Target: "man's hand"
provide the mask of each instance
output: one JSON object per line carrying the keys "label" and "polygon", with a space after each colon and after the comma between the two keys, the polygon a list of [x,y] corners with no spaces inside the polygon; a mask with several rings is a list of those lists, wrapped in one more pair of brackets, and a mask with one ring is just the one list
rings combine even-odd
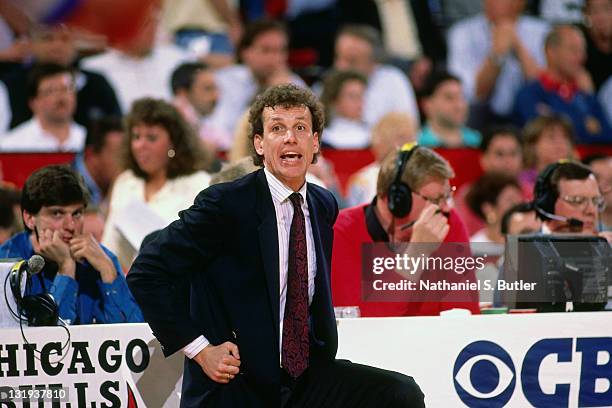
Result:
{"label": "man's hand", "polygon": [[71,256],[69,245],[62,240],[60,231],[54,231],[50,229],[46,229],[38,232],[38,252],[44,257],[57,263],[59,267],[58,273],[68,276],[74,279],[75,275],[76,266]]}
{"label": "man's hand", "polygon": [[72,238],[70,242],[70,251],[74,259],[78,261],[86,259],[99,273],[104,283],[112,283],[116,277],[117,273],[111,260],[102,249],[100,245],[95,239],[92,234],[84,234]]}
{"label": "man's hand", "polygon": [[603,231],[598,233],[598,236],[604,238],[608,241],[608,243],[612,244],[612,231]]}
{"label": "man's hand", "polygon": [[239,368],[241,363],[238,348],[236,345],[230,342],[226,342],[218,346],[208,345],[193,358],[201,367],[207,376],[217,383],[227,384],[240,372]]}
{"label": "man's hand", "polygon": [[493,26],[491,34],[492,38],[491,49],[494,54],[499,57],[506,55],[514,48],[517,38],[515,24],[512,20],[504,20]]}
{"label": "man's hand", "polygon": [[439,207],[433,204],[428,204],[421,213],[414,225],[410,243],[441,243],[446,237],[449,231],[449,226],[447,218],[439,211]]}

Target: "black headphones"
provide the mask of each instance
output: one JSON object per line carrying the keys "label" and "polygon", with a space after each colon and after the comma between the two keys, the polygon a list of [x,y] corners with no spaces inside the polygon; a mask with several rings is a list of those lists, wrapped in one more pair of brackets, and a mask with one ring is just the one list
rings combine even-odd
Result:
{"label": "black headphones", "polygon": [[416,143],[406,143],[400,148],[396,163],[396,173],[393,181],[388,190],[387,197],[389,210],[394,217],[399,218],[404,217],[410,213],[412,206],[412,192],[410,186],[401,181],[406,166],[410,158],[419,147]]}
{"label": "black headphones", "polygon": [[536,181],[534,188],[534,199],[533,203],[536,210],[539,209],[551,214],[554,214],[554,210],[555,204],[558,198],[558,191],[552,187],[551,180],[553,173],[561,166],[571,162],[565,158],[549,165],[541,172]]}
{"label": "black headphones", "polygon": [[28,326],[57,326],[59,316],[57,304],[49,293],[43,293],[35,295],[28,295],[22,298],[21,291],[21,282],[23,274],[26,273],[27,261],[23,260],[18,262],[12,267],[9,275],[11,289],[17,305],[17,315],[20,320],[23,315],[27,318]]}

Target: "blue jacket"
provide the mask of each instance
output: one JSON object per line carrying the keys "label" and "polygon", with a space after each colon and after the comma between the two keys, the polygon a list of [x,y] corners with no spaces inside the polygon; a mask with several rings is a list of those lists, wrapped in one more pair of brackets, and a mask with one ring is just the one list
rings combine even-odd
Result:
{"label": "blue jacket", "polygon": [[567,117],[572,123],[575,129],[577,138],[576,143],[593,144],[607,144],[612,142],[612,130],[600,104],[594,95],[578,91],[570,101],[566,101],[556,92],[546,90],[538,80],[528,84],[519,91],[515,103],[514,113],[518,124],[522,126],[527,122],[539,116],[553,112]]}
{"label": "blue jacket", "polygon": [[[128,287],[119,263],[115,255],[106,248],[101,247],[110,258],[115,266],[117,273],[116,279],[111,283],[104,283],[101,279],[99,272],[92,267],[88,262],[76,262],[76,279],[57,274],[57,265],[51,262],[47,264],[41,273],[28,279],[26,286],[25,295],[33,295],[47,292],[52,295],[58,305],[60,318],[71,324],[143,322],[143,316]],[[10,258],[29,259],[34,253],[29,233],[23,232],[14,236],[0,247],[0,258]]]}

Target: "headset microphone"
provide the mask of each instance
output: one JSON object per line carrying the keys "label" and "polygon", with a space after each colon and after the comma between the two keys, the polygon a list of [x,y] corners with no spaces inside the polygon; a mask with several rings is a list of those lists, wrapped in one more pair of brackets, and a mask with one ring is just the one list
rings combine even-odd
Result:
{"label": "headset microphone", "polygon": [[541,208],[536,206],[535,209],[541,216],[547,219],[552,220],[568,223],[566,224],[570,227],[577,228],[583,228],[584,222],[580,220],[575,218],[571,218],[555,214],[549,213]]}

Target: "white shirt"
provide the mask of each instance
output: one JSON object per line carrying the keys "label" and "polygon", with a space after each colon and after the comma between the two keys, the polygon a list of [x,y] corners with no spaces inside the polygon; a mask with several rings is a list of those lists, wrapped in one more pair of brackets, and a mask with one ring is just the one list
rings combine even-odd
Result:
{"label": "white shirt", "polygon": [[4,82],[0,81],[0,134],[4,135],[7,130],[9,126],[10,118],[12,114],[10,107],[9,99],[7,90]]}
{"label": "white shirt", "polygon": [[409,114],[416,124],[420,123],[417,104],[414,91],[406,75],[397,68],[389,65],[378,65],[368,79],[368,85],[364,97],[364,120],[371,128],[375,125],[381,117],[390,112],[401,112]]}
{"label": "white shirt", "polygon": [[[228,134],[233,135],[237,124],[244,113],[249,107],[258,90],[258,85],[249,67],[245,65],[234,65],[229,67],[221,69],[216,72],[216,79],[219,90],[219,100],[210,118],[210,123]],[[292,73],[291,80],[292,83],[299,86],[306,87],[305,83],[296,75]]]}
{"label": "white shirt", "polygon": [[[270,172],[264,168],[264,172],[272,197],[276,216],[279,247],[279,283],[280,289],[279,298],[280,302],[279,331],[279,344],[282,344],[283,324],[287,289],[289,244],[290,230],[294,209],[289,197],[294,191],[287,187]],[[305,183],[298,192],[302,197],[302,210],[305,219],[308,261],[308,289],[309,305],[314,297],[316,270],[316,254],[308,206],[306,198],[307,194],[307,183]],[[192,358],[208,345],[209,341],[203,336],[200,336],[186,346],[182,350],[187,357]],[[279,349],[279,360],[281,355]]]}
{"label": "white shirt", "polygon": [[[475,94],[476,78],[478,71],[490,53],[491,45],[491,26],[484,14],[480,14],[458,22],[449,30],[448,39],[449,48],[448,65],[449,71],[456,75],[461,79],[466,98],[471,102],[475,102]],[[504,62],[489,99],[489,103],[493,111],[500,115],[507,115],[511,113],[516,95],[521,86],[526,82],[519,62],[515,56],[511,55]],[[519,38],[530,54],[541,67],[545,66],[544,44],[545,38],[550,28],[548,24],[536,18],[527,16],[520,16],[517,21],[516,29]]]}
{"label": "white shirt", "polygon": [[607,117],[609,122],[612,124],[612,75],[603,84],[600,89],[598,94],[598,98],[603,110]]}
{"label": "white shirt", "polygon": [[368,147],[370,144],[370,133],[369,129],[365,123],[352,120],[341,117],[336,117],[331,120],[330,126],[326,127],[323,132],[323,141],[333,147],[339,149],[362,149]]}
{"label": "white shirt", "polygon": [[140,98],[147,97],[160,98],[170,102],[172,98],[170,81],[172,72],[178,65],[191,59],[190,54],[173,45],[157,45],[150,54],[142,58],[136,58],[116,50],[110,50],[102,54],[83,59],[81,64],[82,68],[100,73],[105,76],[116,92],[122,111],[129,112],[134,101]]}
{"label": "white shirt", "polygon": [[54,136],[43,130],[37,118],[35,117],[18,126],[7,133],[0,139],[0,152],[80,152],[84,150],[86,132],[84,128],[73,121],[70,125],[68,138],[62,143]]}
{"label": "white shirt", "polygon": [[115,254],[123,266],[130,265],[136,255],[136,250],[121,233],[117,226],[117,218],[121,211],[127,207],[134,201],[145,203],[155,213],[168,224],[179,218],[178,213],[192,205],[198,193],[208,187],[210,180],[210,175],[203,171],[197,171],[192,174],[167,180],[160,190],[155,193],[149,200],[145,202],[145,180],[137,176],[130,170],[126,170],[118,176],[113,186],[109,204],[109,211],[102,239],[102,243]]}

